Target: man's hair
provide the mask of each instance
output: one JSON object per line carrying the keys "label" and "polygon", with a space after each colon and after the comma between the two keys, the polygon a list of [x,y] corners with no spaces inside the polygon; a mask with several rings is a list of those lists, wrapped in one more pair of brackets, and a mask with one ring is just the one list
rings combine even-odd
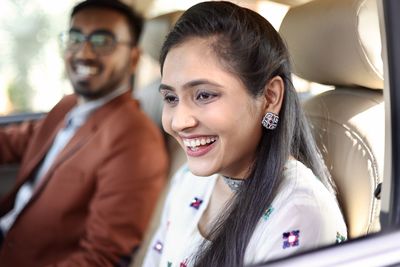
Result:
{"label": "man's hair", "polygon": [[137,13],[133,8],[122,2],[118,0],[85,0],[85,1],[78,3],[73,9],[71,13],[71,19],[75,15],[82,10],[89,8],[103,8],[113,10],[123,15],[127,20],[132,40],[132,45],[137,45],[143,28],[143,20],[142,16]]}

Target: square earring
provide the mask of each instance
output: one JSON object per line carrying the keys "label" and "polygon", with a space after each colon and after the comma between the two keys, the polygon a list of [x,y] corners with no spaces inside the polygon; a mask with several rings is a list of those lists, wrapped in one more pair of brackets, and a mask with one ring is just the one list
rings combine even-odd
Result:
{"label": "square earring", "polygon": [[278,115],[271,112],[267,112],[263,118],[262,123],[263,126],[267,129],[272,130],[276,129],[277,125],[278,125],[279,117]]}

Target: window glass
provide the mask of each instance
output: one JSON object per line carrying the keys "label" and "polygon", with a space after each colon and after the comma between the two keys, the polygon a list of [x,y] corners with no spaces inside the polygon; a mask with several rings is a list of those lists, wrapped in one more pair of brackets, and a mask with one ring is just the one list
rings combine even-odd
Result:
{"label": "window glass", "polygon": [[61,51],[59,47],[57,36],[67,26],[70,9],[78,1],[14,0],[2,0],[0,6],[0,115],[34,111],[48,111],[63,95],[71,92],[71,87],[65,76]]}

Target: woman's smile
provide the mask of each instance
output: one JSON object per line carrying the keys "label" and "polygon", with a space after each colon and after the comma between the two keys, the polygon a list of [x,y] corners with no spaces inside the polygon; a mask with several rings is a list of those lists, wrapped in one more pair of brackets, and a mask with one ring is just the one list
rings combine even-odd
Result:
{"label": "woman's smile", "polygon": [[212,150],[215,145],[215,142],[217,142],[218,138],[217,136],[202,136],[204,137],[189,138],[185,138],[183,139],[183,143],[186,148],[186,154],[189,156],[194,157],[198,157],[202,156],[206,154],[211,150]]}
{"label": "woman's smile", "polygon": [[249,94],[243,83],[223,66],[212,49],[209,39],[194,38],[170,50],[166,58],[160,88],[160,92],[164,99],[163,118],[163,125],[166,132],[172,135],[181,145],[186,153],[190,170],[197,175],[205,176],[217,173],[235,177],[244,176],[253,162],[258,143],[261,137],[262,129],[261,121],[264,114],[265,99],[263,96],[255,97]]}

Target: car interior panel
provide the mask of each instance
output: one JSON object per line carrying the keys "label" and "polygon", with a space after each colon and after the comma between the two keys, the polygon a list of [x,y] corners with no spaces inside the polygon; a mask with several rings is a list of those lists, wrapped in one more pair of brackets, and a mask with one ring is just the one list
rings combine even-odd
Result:
{"label": "car interior panel", "polygon": [[392,242],[400,237],[400,231],[386,231],[379,234],[373,234],[363,237],[362,242],[356,239],[342,243],[339,245],[333,245],[315,250],[297,254],[286,258],[258,265],[252,267],[290,267],[294,266],[299,267],[309,267],[314,266],[323,267],[340,266],[344,267],[363,266],[398,266],[399,262],[398,256],[400,251],[400,245],[396,242]]}
{"label": "car interior panel", "polygon": [[[14,184],[16,175],[19,169],[19,164],[7,164],[5,165],[0,165],[0,178],[1,176],[0,185],[0,197],[6,194]],[[9,124],[14,123],[20,123],[26,120],[37,120],[41,118],[45,113],[40,112],[38,113],[23,113],[9,116],[1,117],[0,115],[0,127],[3,127]]]}

